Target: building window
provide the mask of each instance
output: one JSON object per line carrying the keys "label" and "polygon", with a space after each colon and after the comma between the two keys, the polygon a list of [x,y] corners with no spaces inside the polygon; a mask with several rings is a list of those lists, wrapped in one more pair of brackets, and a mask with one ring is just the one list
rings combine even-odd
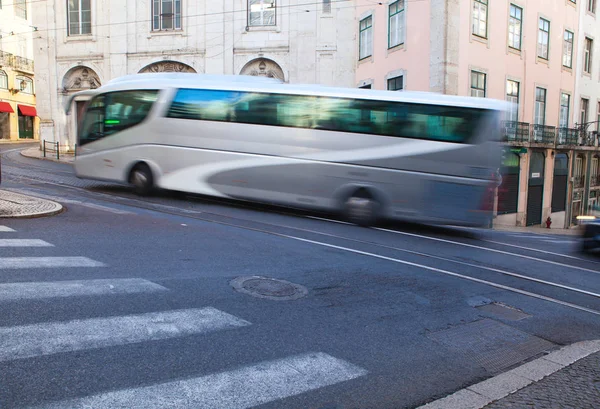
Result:
{"label": "building window", "polygon": [[471,97],[486,97],[486,74],[479,72],[475,71],[471,71]]}
{"label": "building window", "polygon": [[580,121],[580,125],[585,125],[588,121],[588,116],[589,100],[582,97],[581,102]]}
{"label": "building window", "polygon": [[561,93],[560,102],[559,128],[568,128],[569,117],[570,107],[570,94]]}
{"label": "building window", "polygon": [[372,16],[370,16],[360,21],[359,30],[360,31],[359,38],[359,59],[363,59],[368,57],[372,55],[373,30],[372,25]]}
{"label": "building window", "polygon": [[176,30],[181,29],[181,0],[153,0],[152,4],[153,24],[153,31],[172,30]]}
{"label": "building window", "polygon": [[546,97],[546,89],[537,87],[536,90],[535,101],[534,124],[539,125],[545,125],[545,119]]}
{"label": "building window", "polygon": [[68,35],[80,35],[91,34],[91,0],[68,0]]}
{"label": "building window", "polygon": [[14,8],[15,16],[19,17],[23,19],[27,19],[27,7],[26,0],[14,0],[14,4],[13,2]]}
{"label": "building window", "polygon": [[387,80],[387,89],[390,91],[399,91],[404,89],[403,86],[403,76],[396,76],[398,77],[391,78]]}
{"label": "building window", "polygon": [[549,38],[550,22],[540,17],[539,24],[538,35],[537,52],[537,56],[544,59],[548,60],[549,50],[548,51],[549,45]]}
{"label": "building window", "polygon": [[484,38],[487,38],[487,30],[488,4],[488,0],[473,0],[473,22],[472,33],[477,36]]}
{"label": "building window", "polygon": [[276,25],[276,0],[248,0],[248,24],[250,27],[263,26],[272,26]]}
{"label": "building window", "polygon": [[564,34],[563,55],[563,66],[570,68],[572,68],[573,45],[574,34],[572,32],[565,30]]}
{"label": "building window", "polygon": [[585,73],[590,74],[591,74],[592,68],[592,58],[593,40],[589,38],[585,38],[584,55],[583,68]]}
{"label": "building window", "polygon": [[595,13],[596,5],[596,0],[588,0],[587,10],[592,13]]}
{"label": "building window", "polygon": [[600,131],[600,101],[598,102],[597,113],[597,120],[596,127],[597,131]]}
{"label": "building window", "polygon": [[518,81],[507,80],[506,98],[508,102],[512,104],[508,113],[508,120],[516,122],[518,121],[519,103],[519,91],[520,85]]}
{"label": "building window", "polygon": [[4,70],[0,70],[0,89],[8,89],[8,77],[5,71]]}
{"label": "building window", "polygon": [[33,81],[31,78],[23,76],[17,76],[15,86],[23,93],[28,94],[32,94],[34,93],[33,86]]}
{"label": "building window", "polygon": [[519,50],[521,49],[521,40],[522,18],[522,10],[521,8],[511,4],[510,6],[509,29],[509,33],[508,44],[511,48]]}
{"label": "building window", "polygon": [[322,12],[327,14],[331,13],[331,0],[323,0],[322,5]]}
{"label": "building window", "polygon": [[404,0],[399,0],[389,5],[389,22],[388,45],[388,49],[404,43]]}

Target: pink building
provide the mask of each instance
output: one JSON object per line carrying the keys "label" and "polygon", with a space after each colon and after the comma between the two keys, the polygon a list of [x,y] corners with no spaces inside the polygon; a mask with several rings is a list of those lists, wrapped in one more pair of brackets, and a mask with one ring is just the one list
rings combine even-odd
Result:
{"label": "pink building", "polygon": [[[580,94],[577,90],[581,73],[578,67],[584,54],[592,66],[597,67],[597,53],[592,50],[594,44],[583,40],[579,29],[584,15],[595,18],[595,0],[425,0],[419,1],[391,0],[380,2],[357,0],[357,49],[356,86],[375,89],[429,91],[457,95],[494,98],[514,102],[517,108],[508,117],[504,127],[507,149],[503,172],[504,184],[499,190],[497,223],[515,225],[538,225],[551,216],[554,228],[569,226],[576,215],[585,212],[585,206],[572,210],[574,183],[572,179],[575,158],[581,153],[589,156],[598,151],[597,133],[589,134],[589,129],[597,129],[596,125],[585,130],[572,128],[581,124],[581,113],[575,111]],[[587,94],[587,99],[595,101],[600,95]]]}

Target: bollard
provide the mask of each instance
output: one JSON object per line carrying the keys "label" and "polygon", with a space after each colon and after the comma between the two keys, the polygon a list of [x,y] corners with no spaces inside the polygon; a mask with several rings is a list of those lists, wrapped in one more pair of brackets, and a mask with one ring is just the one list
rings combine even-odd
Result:
{"label": "bollard", "polygon": [[46,142],[44,139],[43,144],[43,156],[45,159],[46,155]]}
{"label": "bollard", "polygon": [[61,159],[60,158],[59,151],[59,142],[56,142],[56,146],[57,160]]}

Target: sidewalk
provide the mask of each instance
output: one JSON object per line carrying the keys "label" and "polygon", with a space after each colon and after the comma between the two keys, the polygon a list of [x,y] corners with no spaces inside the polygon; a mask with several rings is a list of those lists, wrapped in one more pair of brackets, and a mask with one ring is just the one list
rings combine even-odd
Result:
{"label": "sidewalk", "polygon": [[75,158],[73,153],[65,153],[61,152],[58,160],[56,157],[56,152],[52,151],[47,151],[45,159],[43,156],[43,151],[39,147],[39,145],[25,149],[20,151],[21,155],[29,158],[50,160],[55,162],[68,163],[72,164]]}
{"label": "sidewalk", "polygon": [[557,408],[574,409],[595,409],[600,407],[600,340],[581,342],[565,347],[512,370],[457,392],[447,397],[422,406],[418,409],[510,409],[514,408],[541,409]]}
{"label": "sidewalk", "polygon": [[44,199],[37,198],[5,190],[0,190],[0,218],[31,218],[55,215],[63,211],[63,206],[58,203]]}
{"label": "sidewalk", "polygon": [[492,230],[510,232],[527,233],[545,235],[572,235],[574,236],[581,235],[580,227],[572,227],[571,229],[557,228],[552,228],[550,229],[537,226],[524,227],[510,226],[495,225]]}

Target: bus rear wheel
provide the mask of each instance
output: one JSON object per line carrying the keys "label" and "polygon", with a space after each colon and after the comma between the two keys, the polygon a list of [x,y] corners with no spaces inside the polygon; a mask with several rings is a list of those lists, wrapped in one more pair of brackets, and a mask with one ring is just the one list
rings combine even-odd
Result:
{"label": "bus rear wheel", "polygon": [[151,194],[154,189],[154,184],[152,172],[148,165],[144,163],[140,163],[135,166],[131,171],[129,180],[133,187],[135,193],[141,196],[146,196]]}
{"label": "bus rear wheel", "polygon": [[359,190],[347,199],[344,204],[344,215],[346,220],[354,224],[364,227],[369,227],[375,225],[379,218],[380,205],[367,190]]}

